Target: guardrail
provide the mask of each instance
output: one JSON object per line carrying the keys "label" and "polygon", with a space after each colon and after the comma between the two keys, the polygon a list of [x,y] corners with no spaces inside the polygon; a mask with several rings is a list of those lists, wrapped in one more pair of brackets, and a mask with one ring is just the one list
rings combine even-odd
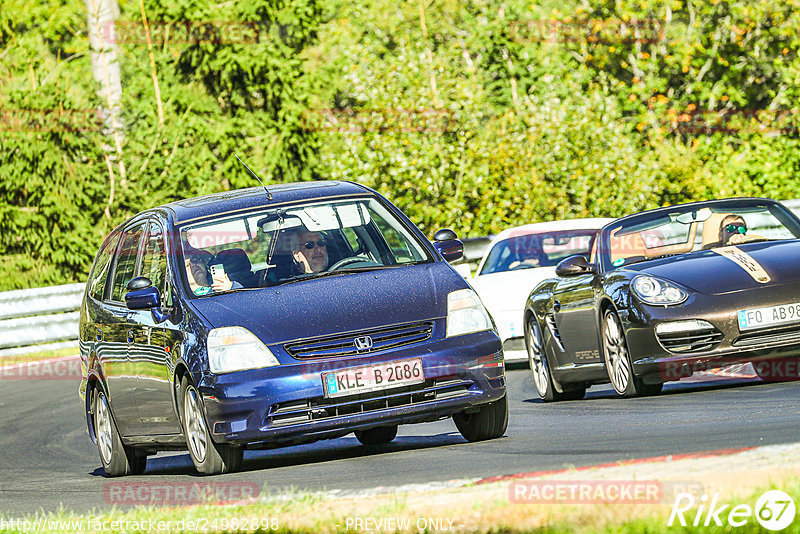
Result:
{"label": "guardrail", "polygon": [[15,349],[29,347],[66,341],[75,341],[78,337],[79,310],[85,285],[80,283],[59,286],[0,292],[0,355],[9,352],[5,349]]}

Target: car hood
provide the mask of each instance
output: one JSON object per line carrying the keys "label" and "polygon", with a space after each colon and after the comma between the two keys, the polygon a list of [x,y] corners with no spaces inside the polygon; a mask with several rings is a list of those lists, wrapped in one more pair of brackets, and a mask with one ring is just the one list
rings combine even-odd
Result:
{"label": "car hood", "polygon": [[701,251],[630,265],[627,269],[666,278],[697,292],[712,295],[744,291],[764,286],[800,282],[800,241],[790,241],[764,242],[738,245],[735,248],[766,272],[770,279],[768,283],[760,283],[744,268],[731,259],[712,250]]}
{"label": "car hood", "polygon": [[481,275],[469,280],[470,283],[479,295],[483,303],[495,317],[504,312],[515,311],[519,312],[520,318],[531,290],[541,281],[555,276],[555,267],[542,267],[538,268],[526,269]]}
{"label": "car hood", "polygon": [[429,264],[411,265],[367,272],[336,275],[266,288],[242,291],[192,300],[190,304],[215,328],[227,326],[243,326],[252,332],[266,344],[283,343],[294,340],[368,329],[394,324],[427,320],[447,316],[447,293],[467,287],[463,279],[442,261]]}

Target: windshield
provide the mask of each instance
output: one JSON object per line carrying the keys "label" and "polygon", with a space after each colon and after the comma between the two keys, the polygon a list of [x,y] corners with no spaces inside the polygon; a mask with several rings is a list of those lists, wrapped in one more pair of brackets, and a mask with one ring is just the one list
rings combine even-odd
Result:
{"label": "windshield", "polygon": [[673,210],[645,213],[604,229],[602,240],[604,250],[602,257],[604,270],[612,270],[627,265],[672,255],[689,253],[721,247],[774,240],[793,239],[800,237],[800,222],[778,203],[765,201],[742,200],[719,203],[697,204],[687,207],[676,206]]}
{"label": "windshield", "polygon": [[204,295],[284,284],[332,274],[380,269],[433,260],[423,244],[384,206],[375,198],[318,202],[233,215],[225,215],[181,228],[181,238],[188,286],[194,295]]}
{"label": "windshield", "polygon": [[556,266],[562,259],[572,255],[579,254],[588,255],[598,230],[567,230],[514,236],[496,243],[489,253],[481,271],[480,275],[531,268]]}

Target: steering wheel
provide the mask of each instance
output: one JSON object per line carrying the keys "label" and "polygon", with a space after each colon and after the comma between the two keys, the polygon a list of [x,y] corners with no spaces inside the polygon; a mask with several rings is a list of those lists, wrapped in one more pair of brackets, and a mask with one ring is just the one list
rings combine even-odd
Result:
{"label": "steering wheel", "polygon": [[359,263],[369,261],[368,258],[357,256],[350,256],[352,257],[347,257],[340,260],[330,266],[328,270],[331,271],[336,270],[344,266],[349,265],[355,263]]}

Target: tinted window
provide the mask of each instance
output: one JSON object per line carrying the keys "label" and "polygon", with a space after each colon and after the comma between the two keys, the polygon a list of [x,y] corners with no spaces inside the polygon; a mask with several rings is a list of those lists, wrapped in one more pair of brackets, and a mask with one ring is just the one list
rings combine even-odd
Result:
{"label": "tinted window", "polygon": [[113,254],[115,248],[119,238],[119,234],[114,234],[108,238],[101,247],[90,273],[88,282],[89,286],[89,295],[96,300],[103,300],[106,284],[108,272]]}
{"label": "tinted window", "polygon": [[126,285],[134,276],[138,250],[142,235],[144,224],[127,231],[123,235],[117,258],[113,281],[112,292],[110,298],[112,301],[123,302],[126,291]]}

